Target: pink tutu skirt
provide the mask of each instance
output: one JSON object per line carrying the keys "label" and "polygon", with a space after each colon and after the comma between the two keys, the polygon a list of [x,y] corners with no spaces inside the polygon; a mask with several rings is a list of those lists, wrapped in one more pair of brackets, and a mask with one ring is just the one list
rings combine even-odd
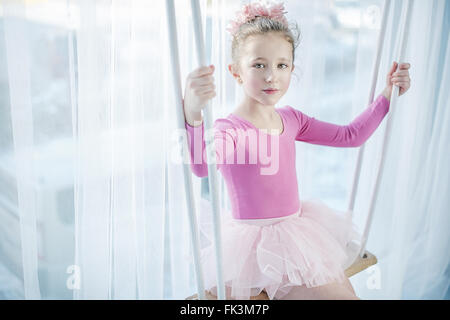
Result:
{"label": "pink tutu skirt", "polygon": [[[302,201],[301,209],[297,212],[282,218],[241,220],[232,218],[231,213],[222,209],[221,216],[223,275],[227,295],[234,299],[248,300],[252,296],[258,296],[264,289],[270,299],[279,299],[288,293],[293,286],[315,287],[334,282],[343,282],[346,278],[344,270],[352,264],[358,253],[361,241],[361,237],[351,219],[351,211],[343,212],[332,209],[319,200]],[[216,263],[212,223],[211,204],[204,199],[200,204],[199,225],[201,256],[201,263],[204,280],[205,289],[216,295]]]}

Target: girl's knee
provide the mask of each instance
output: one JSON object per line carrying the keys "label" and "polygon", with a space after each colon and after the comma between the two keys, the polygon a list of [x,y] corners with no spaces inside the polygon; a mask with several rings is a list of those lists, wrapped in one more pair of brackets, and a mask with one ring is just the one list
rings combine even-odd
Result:
{"label": "girl's knee", "polygon": [[281,298],[283,300],[361,300],[355,293],[350,291],[347,287],[341,284],[334,283],[330,284],[316,287],[297,286],[292,287],[292,288],[288,294]]}
{"label": "girl's knee", "polygon": [[342,296],[342,298],[338,300],[362,300],[359,297],[354,294],[350,294],[348,295],[349,294]]}

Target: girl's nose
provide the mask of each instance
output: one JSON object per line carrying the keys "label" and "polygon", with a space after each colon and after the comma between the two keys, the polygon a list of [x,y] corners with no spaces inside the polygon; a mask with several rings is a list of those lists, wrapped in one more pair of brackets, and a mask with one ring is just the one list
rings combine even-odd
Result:
{"label": "girl's nose", "polygon": [[272,82],[273,80],[273,74],[272,70],[268,69],[266,72],[265,77],[265,81],[268,82]]}

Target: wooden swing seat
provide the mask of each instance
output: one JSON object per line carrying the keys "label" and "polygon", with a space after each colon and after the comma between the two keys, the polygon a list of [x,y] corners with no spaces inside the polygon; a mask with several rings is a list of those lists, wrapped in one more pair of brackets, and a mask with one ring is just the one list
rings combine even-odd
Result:
{"label": "wooden swing seat", "polygon": [[[365,249],[363,257],[358,256],[354,263],[348,267],[345,271],[345,275],[350,278],[352,276],[360,272],[377,263],[377,258],[373,254],[366,250]],[[264,290],[257,296],[252,296],[249,300],[270,300]],[[206,300],[217,300],[217,296],[213,295],[213,294],[206,290],[205,295]],[[198,300],[198,294],[191,295],[185,300]]]}

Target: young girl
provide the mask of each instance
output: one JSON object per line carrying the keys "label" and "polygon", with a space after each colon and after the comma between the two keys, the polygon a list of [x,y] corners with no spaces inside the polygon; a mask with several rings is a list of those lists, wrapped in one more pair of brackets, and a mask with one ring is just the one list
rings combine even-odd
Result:
{"label": "young girl", "polygon": [[[361,240],[351,221],[349,212],[343,214],[328,207],[321,201],[300,201],[295,166],[295,141],[338,147],[357,147],[362,145],[373,133],[388,112],[393,84],[400,86],[400,96],[410,88],[409,64],[401,64],[398,71],[395,61],[387,76],[386,87],[373,103],[349,124],[343,126],[320,121],[290,106],[274,107],[288,89],[294,65],[294,56],[297,39],[287,23],[282,4],[265,5],[253,3],[243,7],[229,30],[233,36],[232,49],[232,63],[227,67],[244,92],[244,99],[227,118],[216,120],[214,124],[214,139],[216,150],[216,164],[225,181],[231,204],[231,218],[222,213],[222,238],[223,270],[227,299],[252,299],[265,292],[270,299],[358,299],[344,271],[348,264],[346,246],[353,240]],[[215,95],[215,89],[213,76],[214,66],[197,68],[187,78],[184,107],[192,171],[199,177],[207,176],[206,149],[201,111]],[[212,244],[200,252],[206,289],[216,296],[216,274],[214,249]],[[269,161],[262,158],[269,153]]]}

